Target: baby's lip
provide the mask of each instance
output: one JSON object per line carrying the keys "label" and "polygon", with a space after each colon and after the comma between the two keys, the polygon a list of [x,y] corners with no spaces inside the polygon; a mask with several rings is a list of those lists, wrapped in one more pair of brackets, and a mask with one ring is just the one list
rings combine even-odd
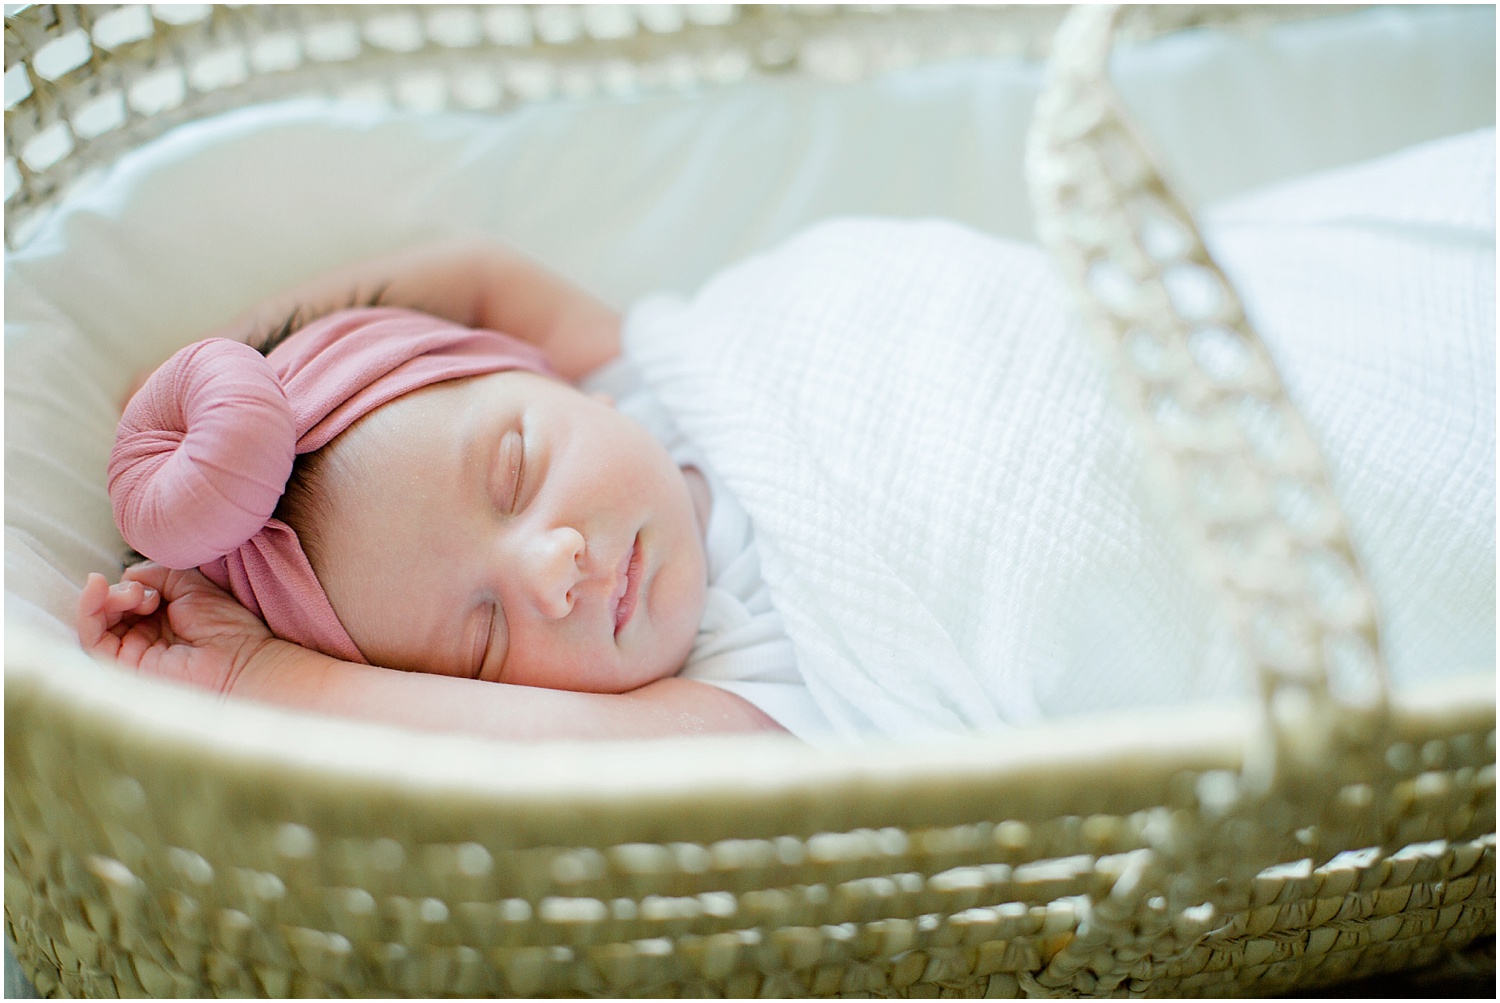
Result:
{"label": "baby's lip", "polygon": [[629,551],[623,556],[617,573],[615,589],[610,600],[614,615],[614,634],[617,638],[631,618],[637,605],[641,572],[640,534],[636,534]]}

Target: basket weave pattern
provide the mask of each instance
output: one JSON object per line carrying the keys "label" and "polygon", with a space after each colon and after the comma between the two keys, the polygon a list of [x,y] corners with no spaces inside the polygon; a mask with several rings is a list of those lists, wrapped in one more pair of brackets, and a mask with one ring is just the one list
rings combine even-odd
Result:
{"label": "basket weave pattern", "polygon": [[364,8],[346,5],[45,5],[6,19],[6,227],[8,247],[25,242],[28,221],[95,169],[177,124],[248,104],[301,96],[329,96],[420,111],[493,111],[558,97],[618,96],[730,84],[757,75],[799,73],[844,80],[926,59],[988,53],[1041,57],[1062,12],[1049,8],[1003,12],[975,8],[938,20],[909,11],[731,5],[571,6],[390,5]]}
{"label": "basket weave pattern", "polygon": [[[969,797],[971,823],[695,841],[695,830],[756,827],[712,824],[668,803],[685,842],[580,842],[587,805],[554,814],[553,826],[577,825],[574,841],[524,837],[537,818],[509,803],[455,806],[374,786],[308,784],[252,766],[207,771],[202,759],[168,755],[146,736],[105,735],[61,708],[12,702],[7,711],[28,722],[28,740],[7,748],[7,922],[21,959],[41,990],[93,995],[579,994],[799,995],[862,992],[896,995],[1063,995],[1107,991],[1186,995],[1273,991],[1428,963],[1494,930],[1493,735],[1480,730],[1392,746],[1398,815],[1382,819],[1334,804],[1311,818],[1273,809],[1266,828],[1365,829],[1370,850],[1265,870],[1206,909],[1171,912],[1153,895],[1140,895],[1155,864],[1197,833],[1200,773],[1181,771],[1157,779],[1167,796],[1126,814],[996,813],[1009,791],[992,781],[995,798]],[[1108,905],[1130,918],[1132,942],[1074,963],[1069,949]],[[1250,856],[1272,849],[1246,840],[1237,847]]]}
{"label": "basket weave pattern", "polygon": [[[1300,424],[1232,292],[1111,98],[1105,73],[1116,14],[1081,10],[1066,26],[1030,152],[1040,226],[1142,413],[1142,423],[1264,682],[1266,738],[1250,750],[1190,745],[1103,771],[1098,763],[1071,760],[1039,770],[972,742],[896,760],[806,759],[780,789],[743,785],[737,764],[766,746],[707,743],[702,756],[726,763],[722,785],[712,775],[619,798],[586,786],[494,791],[456,768],[428,784],[189,740],[95,690],[83,669],[43,647],[7,651],[6,928],[38,990],[79,995],[353,995],[1014,996],[1266,994],[1436,962],[1473,947],[1493,966],[1495,882],[1493,708],[1429,714],[1386,704],[1374,610],[1315,456],[1292,447],[1255,462],[1242,439],[1197,438],[1250,390],[1283,418],[1281,443],[1298,442]],[[33,66],[43,49],[120,11],[43,5],[7,19],[7,78],[19,66],[30,89],[7,110],[7,242],[16,243],[70,183],[179,121],[271,97],[379,80],[394,103],[494,107],[557,93],[607,93],[623,60],[643,88],[791,70],[849,75],[954,51],[1036,52],[1057,20],[1048,13],[960,12],[938,32],[910,34],[897,13],[809,17],[770,10],[705,11],[670,24],[602,28],[582,13],[523,12],[524,33],[470,13],[480,35],[444,34],[409,10],[374,9],[342,50],[312,12],[222,8],[182,25],[156,20],[134,41],[89,43],[84,60],[50,78]],[[1231,336],[1242,364],[1235,372],[1137,365],[1130,337],[1151,313],[1150,333],[1185,360],[1205,322],[1172,299],[1163,273],[1183,262],[1207,272],[1221,295],[1210,326]],[[1208,461],[1212,475],[1294,479],[1332,517],[1310,524],[1271,506],[1225,512],[1193,487]],[[1154,427],[1150,402],[1166,387],[1190,402],[1189,435]],[[1314,594],[1296,559],[1321,552],[1342,560],[1338,590]],[[75,124],[80,108],[114,91],[124,104],[115,126],[92,135]],[[177,103],[155,108],[133,88],[164,68],[184,82]],[[245,75],[208,76],[200,60],[238,44]],[[293,63],[256,65],[279,31],[299,38]],[[1135,201],[1144,196],[1175,229],[1171,253]],[[29,145],[61,122],[67,136],[55,158]],[[522,62],[539,58],[549,69],[529,92]],[[481,64],[499,85],[455,84]],[[1112,298],[1106,265],[1120,270],[1126,295]],[[422,73],[441,73],[441,85],[417,87]]]}
{"label": "basket weave pattern", "polygon": [[[845,81],[923,61],[978,55],[1042,58],[1064,10],[1057,7],[960,7],[937,15],[893,5],[544,5],[178,5],[38,4],[6,19],[6,246],[21,246],[46,208],[129,150],[179,124],[245,105],[300,96],[329,96],[420,111],[493,111],[558,97],[617,96],[728,85],[756,76],[796,74]],[[1253,24],[1337,9],[1314,6],[1268,12],[1250,5],[1188,5],[1159,8],[1126,28],[1138,37],[1201,24]]]}

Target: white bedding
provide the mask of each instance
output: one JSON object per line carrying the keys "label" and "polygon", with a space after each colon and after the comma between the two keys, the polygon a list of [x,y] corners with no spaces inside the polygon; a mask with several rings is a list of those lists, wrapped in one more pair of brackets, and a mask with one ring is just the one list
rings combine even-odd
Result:
{"label": "white bedding", "polygon": [[[929,66],[850,86],[778,80],[723,91],[621,102],[562,102],[505,116],[421,116],[308,102],[264,107],[180,129],[127,158],[94,189],[78,195],[20,251],[6,254],[6,611],[8,624],[24,623],[73,644],[70,608],[88,571],[117,572],[125,550],[111,521],[103,474],[118,399],[132,376],[260,297],[340,262],[455,231],[485,232],[520,247],[623,307],[653,289],[688,291],[731,262],[771,247],[818,220],[849,213],[951,218],[990,234],[1025,239],[1032,229],[1021,174],[1020,145],[1040,77],[1038,65],[996,60]],[[1380,8],[1269,29],[1253,36],[1197,31],[1122,52],[1116,63],[1121,90],[1188,191],[1205,200],[1494,123],[1494,9]]]}
{"label": "white bedding", "polygon": [[[855,219],[828,223],[716,277],[692,298],[657,296],[627,318],[626,354],[752,515],[765,575],[814,698],[845,736],[957,734],[1124,706],[1223,699],[1250,693],[1243,666],[1140,480],[1142,465],[1130,428],[1114,406],[1044,253],[944,223]],[[1494,130],[1484,130],[1265,192],[1214,212],[1206,238],[1221,256],[1322,448],[1384,614],[1386,652],[1398,687],[1493,667],[1495,650]]]}

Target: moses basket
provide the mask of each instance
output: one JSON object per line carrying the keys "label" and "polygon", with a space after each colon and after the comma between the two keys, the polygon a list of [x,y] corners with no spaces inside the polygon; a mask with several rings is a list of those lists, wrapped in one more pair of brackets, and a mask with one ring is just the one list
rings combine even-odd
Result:
{"label": "moses basket", "polygon": [[[1205,251],[1190,213],[1164,182],[1105,75],[1120,11],[1093,6],[1069,14],[1052,43],[1050,75],[1030,136],[1027,167],[1040,232],[1117,377],[1207,584],[1218,591],[1256,668],[1263,713],[1122,716],[1115,726],[1065,724],[947,744],[820,752],[769,738],[611,745],[496,745],[224,703],[95,664],[77,650],[17,629],[6,643],[5,926],[27,976],[44,995],[574,995],[1015,997],[1282,993],[1395,970],[1494,971],[1494,694],[1468,688],[1394,697],[1387,691],[1373,604],[1319,460],[1232,288]],[[998,38],[1015,54],[1041,51],[1064,12],[1050,8],[793,11],[670,9],[626,16],[626,31],[600,29],[589,10],[508,11],[532,26],[522,39],[423,34],[419,12],[396,8],[135,8],[140,30],[87,44],[111,7],[36,5],[6,16],[7,245],[19,247],[72,182],[181,121],[342,82],[382,80],[393,65],[444,67],[447,49],[461,46],[470,66],[512,59],[523,48],[569,73],[604,54],[649,68],[672,54],[739,53],[696,70],[707,86],[765,73],[799,73],[811,62],[812,41],[860,49],[877,26],[908,41],[907,57],[948,55]],[[261,33],[326,31],[357,17],[409,29],[262,70],[192,77],[177,101],[101,130],[69,130],[82,100]],[[1126,333],[1143,330],[1186,360],[1193,332],[1208,322],[1233,333],[1244,367],[1217,380],[1189,363],[1164,374],[1135,368]],[[1302,521],[1240,503],[1257,485],[1292,481],[1330,518]],[[1279,439],[1253,450],[1235,424],[1234,404],[1249,395],[1281,417]],[[1247,12],[1179,8],[1124,28],[1139,35]],[[1314,589],[1300,562],[1313,555],[1348,570],[1332,596]],[[1210,291],[1196,313],[1171,293],[1180,279]],[[82,55],[50,69],[40,63],[59,39]],[[1165,392],[1190,405],[1169,423],[1152,404]],[[677,19],[643,31],[630,18]]]}

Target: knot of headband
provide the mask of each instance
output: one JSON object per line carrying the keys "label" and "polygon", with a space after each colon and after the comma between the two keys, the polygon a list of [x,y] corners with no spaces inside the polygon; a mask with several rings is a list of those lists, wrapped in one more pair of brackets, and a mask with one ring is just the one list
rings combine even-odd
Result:
{"label": "knot of headband", "polygon": [[359,308],[340,311],[306,325],[265,356],[243,343],[211,338],[185,347],[164,363],[130,401],[120,422],[107,473],[114,518],[126,542],[149,559],[174,569],[198,568],[263,620],[277,636],[348,661],[366,661],[333,610],[292,528],[273,516],[298,455],[318,450],[367,413],[406,393],[445,380],[515,369],[552,374],[540,350],[503,333],[467,328],[423,313],[397,308]]}

